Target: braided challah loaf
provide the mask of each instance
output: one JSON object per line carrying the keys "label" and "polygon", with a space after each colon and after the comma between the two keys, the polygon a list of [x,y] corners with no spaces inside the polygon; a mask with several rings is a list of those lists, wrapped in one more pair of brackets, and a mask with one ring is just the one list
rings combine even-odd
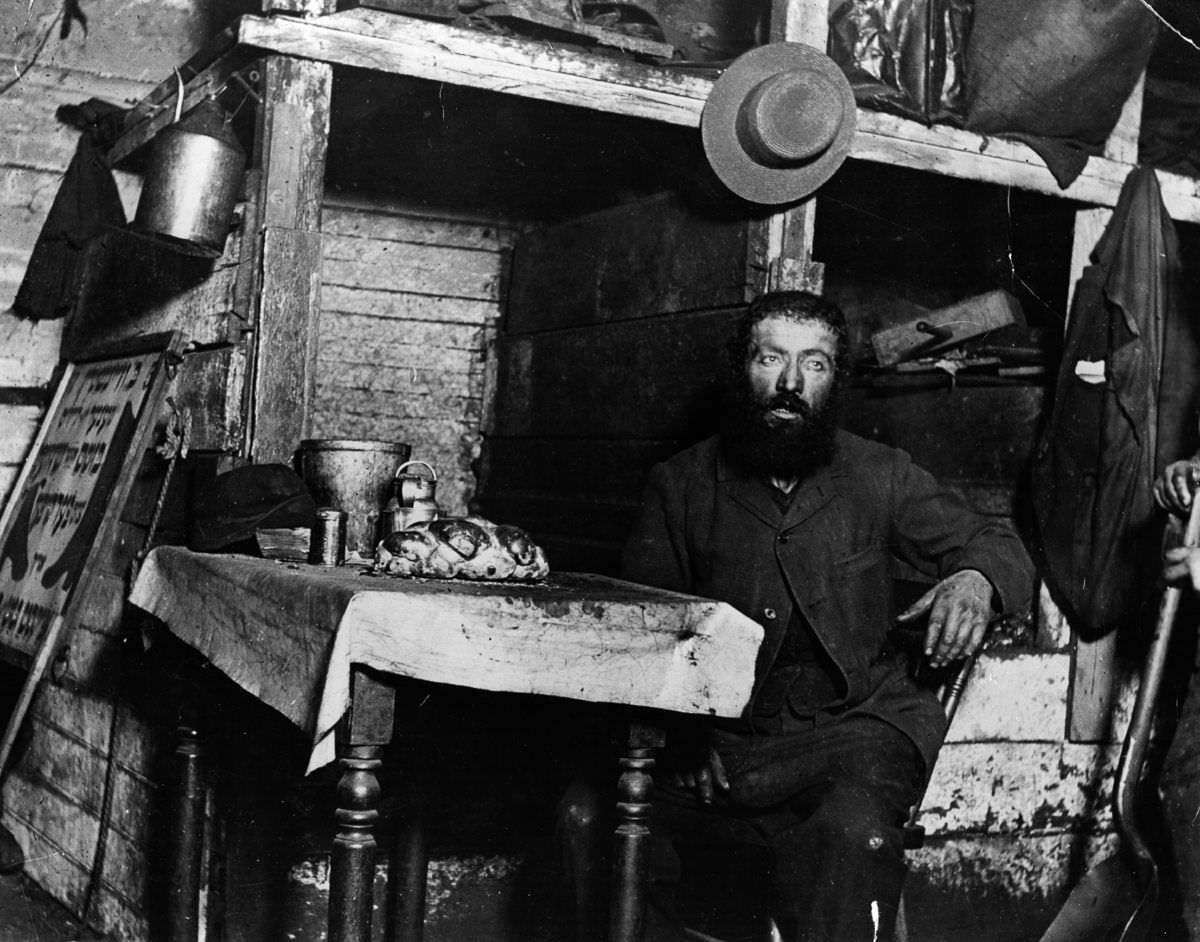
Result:
{"label": "braided challah loaf", "polygon": [[447,579],[456,578],[479,580],[511,580],[530,581],[546,578],[549,568],[544,552],[523,530],[514,526],[495,524],[479,516],[445,518],[419,523],[391,534],[378,544],[373,569],[377,573]]}

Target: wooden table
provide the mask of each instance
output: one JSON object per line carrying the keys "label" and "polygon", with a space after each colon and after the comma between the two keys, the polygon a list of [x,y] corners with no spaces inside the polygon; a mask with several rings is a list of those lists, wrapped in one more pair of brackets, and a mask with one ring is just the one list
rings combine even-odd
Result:
{"label": "wooden table", "polygon": [[[160,547],[147,556],[130,597],[241,687],[291,720],[313,738],[309,772],[336,759],[341,769],[331,863],[329,942],[366,942],[369,938],[381,753],[393,735],[395,700],[390,679],[400,677],[442,684],[703,715],[737,716],[748,700],[762,628],[726,604],[592,575],[558,573],[542,584],[468,583],[373,576],[357,565],[331,569],[237,556],[199,554],[175,547]],[[633,736],[620,759],[610,939],[629,942],[640,939],[643,921],[649,806],[656,739]],[[173,930],[178,939],[196,937],[203,795],[197,774],[185,775],[178,806],[179,840]],[[178,749],[186,767],[196,768],[199,752],[191,730]],[[419,940],[423,913],[415,907],[406,915],[410,937]],[[423,900],[423,881],[406,898]]]}

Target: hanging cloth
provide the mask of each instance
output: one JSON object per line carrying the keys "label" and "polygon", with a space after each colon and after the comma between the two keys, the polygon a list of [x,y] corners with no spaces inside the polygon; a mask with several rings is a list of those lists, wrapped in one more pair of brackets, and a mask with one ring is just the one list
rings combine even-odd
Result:
{"label": "hanging cloth", "polygon": [[68,313],[75,299],[79,261],[87,241],[109,228],[124,227],[126,219],[116,184],[104,156],[106,143],[113,134],[114,120],[125,114],[121,109],[93,98],[80,107],[60,109],[82,124],[77,146],[35,245],[12,309],[17,316],[32,320],[61,318]]}
{"label": "hanging cloth", "polygon": [[1178,337],[1179,251],[1174,225],[1163,206],[1154,170],[1136,168],[1128,175],[1112,217],[1077,285],[1049,423],[1035,454],[1032,479],[1034,507],[1046,584],[1077,630],[1094,637],[1136,618],[1159,569],[1158,542],[1162,519],[1153,502],[1152,485],[1158,469],[1183,455],[1180,428],[1192,421],[1191,399],[1163,382],[1164,371],[1177,372],[1164,362],[1165,336]]}

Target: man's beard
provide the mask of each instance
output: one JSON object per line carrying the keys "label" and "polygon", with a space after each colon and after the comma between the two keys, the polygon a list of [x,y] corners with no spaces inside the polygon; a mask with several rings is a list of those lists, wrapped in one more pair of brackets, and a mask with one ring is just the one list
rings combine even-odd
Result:
{"label": "man's beard", "polygon": [[[755,400],[747,381],[742,378],[735,386],[728,398],[721,417],[720,440],[723,453],[731,463],[749,471],[775,477],[802,480],[829,463],[834,455],[840,398],[837,386],[814,408],[793,391],[777,394],[764,403]],[[800,417],[789,421],[770,420],[769,412],[781,408],[797,413]]]}

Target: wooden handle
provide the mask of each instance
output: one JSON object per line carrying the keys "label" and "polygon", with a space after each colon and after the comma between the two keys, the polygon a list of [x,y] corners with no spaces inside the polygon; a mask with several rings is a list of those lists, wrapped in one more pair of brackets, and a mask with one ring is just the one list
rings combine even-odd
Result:
{"label": "wooden handle", "polygon": [[[1173,628],[1183,590],[1177,586],[1167,586],[1163,591],[1153,636],[1150,643],[1129,727],[1125,739],[1119,766],[1115,794],[1115,811],[1118,828],[1144,870],[1155,871],[1156,867],[1145,840],[1135,826],[1134,811],[1134,797],[1149,739]],[[1181,545],[1194,548],[1200,542],[1200,494],[1192,502]]]}

